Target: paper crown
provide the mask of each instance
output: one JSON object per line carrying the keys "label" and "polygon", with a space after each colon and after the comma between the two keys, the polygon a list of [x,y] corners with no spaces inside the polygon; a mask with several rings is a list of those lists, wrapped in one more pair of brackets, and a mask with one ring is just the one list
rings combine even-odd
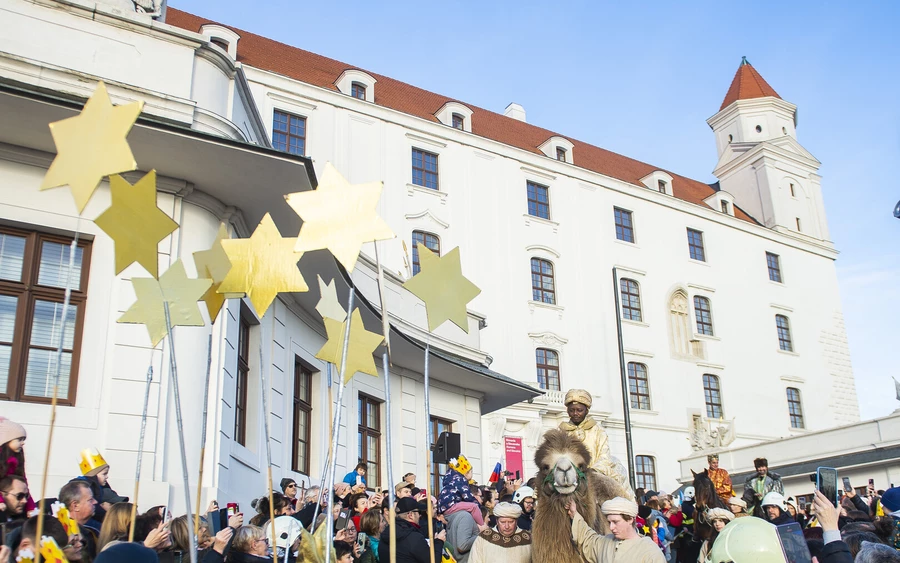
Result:
{"label": "paper crown", "polygon": [[450,460],[449,463],[450,467],[464,475],[473,469],[469,461],[463,455],[459,455],[458,457]]}
{"label": "paper crown", "polygon": [[67,563],[67,559],[61,549],[53,538],[48,536],[42,536],[40,552],[42,560],[48,563]]}
{"label": "paper crown", "polygon": [[96,448],[89,448],[82,451],[81,454],[80,468],[84,476],[95,476],[104,468],[108,466],[108,464]]}
{"label": "paper crown", "polygon": [[80,529],[76,521],[72,519],[68,510],[65,505],[59,502],[51,504],[52,515],[58,519],[65,529],[68,536],[76,535],[80,535]]}

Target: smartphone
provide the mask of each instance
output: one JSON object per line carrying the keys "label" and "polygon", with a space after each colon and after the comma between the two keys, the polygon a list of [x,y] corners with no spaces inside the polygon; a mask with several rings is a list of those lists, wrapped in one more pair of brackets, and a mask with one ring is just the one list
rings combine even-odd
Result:
{"label": "smartphone", "polygon": [[362,532],[358,532],[356,542],[362,552],[366,549],[367,538],[367,534]]}
{"label": "smartphone", "polygon": [[516,481],[517,479],[518,481],[521,477],[520,472],[518,469],[515,474]]}
{"label": "smartphone", "polygon": [[362,483],[362,479],[360,475],[357,475],[356,478],[356,485],[361,485]]}
{"label": "smartphone", "polygon": [[836,468],[818,467],[816,473],[816,489],[822,493],[836,507],[838,503],[838,497],[837,482],[838,474]]}
{"label": "smartphone", "polygon": [[227,503],[227,516],[229,519],[233,516],[237,514],[239,511],[239,507],[237,503]]}
{"label": "smartphone", "polygon": [[874,479],[870,478],[868,481],[868,488],[873,491],[875,490]]}
{"label": "smartphone", "polygon": [[804,536],[799,524],[795,522],[778,526],[777,527],[778,532],[785,558],[787,563],[811,563],[812,559]]}
{"label": "smartphone", "polygon": [[170,514],[169,510],[167,506],[163,507],[163,508],[161,516],[162,516],[162,521],[164,522],[168,522],[170,515]]}
{"label": "smartphone", "polygon": [[845,493],[849,493],[852,489],[851,482],[850,484],[850,479],[847,477],[842,477],[843,489]]}
{"label": "smartphone", "polygon": [[341,530],[347,527],[349,520],[350,522],[349,514],[349,510],[344,509],[339,512],[338,518],[336,521],[334,527],[335,530]]}

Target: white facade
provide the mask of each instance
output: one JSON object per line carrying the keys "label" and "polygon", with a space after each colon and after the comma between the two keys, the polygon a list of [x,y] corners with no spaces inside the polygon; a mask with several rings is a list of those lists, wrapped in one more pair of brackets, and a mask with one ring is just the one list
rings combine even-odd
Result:
{"label": "white facade", "polygon": [[[250,95],[244,71],[234,60],[237,35],[212,25],[203,36],[98,3],[5,1],[0,46],[0,225],[27,233],[46,233],[89,241],[91,249],[77,379],[71,399],[59,408],[48,474],[48,497],[78,473],[79,451],[96,446],[111,465],[110,484],[122,495],[131,497],[147,368],[153,367],[140,496],[141,506],[169,505],[176,514],[185,510],[177,434],[185,434],[191,489],[197,486],[208,338],[212,338],[203,504],[212,499],[245,504],[266,491],[266,451],[263,430],[264,415],[270,418],[274,481],[288,476],[306,485],[320,481],[330,422],[325,364],[313,356],[325,342],[325,330],[314,308],[319,297],[316,275],[336,280],[340,300],[346,306],[349,283],[326,251],[305,254],[299,264],[311,292],[280,295],[263,318],[257,318],[248,300],[229,300],[214,325],[174,329],[184,420],[182,429],[176,422],[168,367],[170,348],[165,342],[153,349],[144,326],[115,323],[136,298],[129,278],[148,275],[136,264],[113,276],[114,242],[92,222],[111,203],[107,182],[101,184],[79,220],[68,189],[37,190],[55,151],[47,124],[75,115],[101,78],[107,83],[114,103],[143,100],[146,110],[128,138],[141,170],[158,170],[158,206],[180,224],[179,230],[159,244],[160,273],[181,258],[190,276],[195,275],[192,253],[209,248],[223,220],[235,236],[246,237],[268,211],[284,236],[296,236],[300,221],[284,200],[282,194],[311,189],[316,183],[310,160],[273,151]],[[393,327],[392,412],[386,412],[383,379],[359,374],[345,390],[337,478],[357,463],[357,401],[362,393],[377,401],[382,435],[389,415],[396,434],[390,453],[383,438],[379,441],[380,471],[369,479],[370,485],[388,486],[384,458],[390,454],[400,475],[411,470],[423,478],[430,461],[425,426],[422,344],[428,339],[435,353],[431,362],[431,415],[449,420],[471,452],[480,444],[482,414],[536,395],[533,390],[489,370],[478,329],[484,317],[472,314],[470,334],[445,328],[428,338],[422,304],[398,285],[403,280],[387,275],[387,299]],[[39,497],[50,408],[18,393],[0,402],[0,413],[28,428],[27,469],[33,495]],[[294,471],[294,377],[296,364],[312,372],[309,471]],[[239,318],[243,315],[251,322],[247,395],[246,440],[242,446],[234,438]],[[373,262],[363,255],[353,275],[359,307],[369,331],[381,331]],[[23,334],[16,332],[13,346],[22,347]],[[269,414],[262,407],[263,393],[268,394]],[[143,173],[126,174],[133,183]],[[480,469],[480,455],[472,461]]]}

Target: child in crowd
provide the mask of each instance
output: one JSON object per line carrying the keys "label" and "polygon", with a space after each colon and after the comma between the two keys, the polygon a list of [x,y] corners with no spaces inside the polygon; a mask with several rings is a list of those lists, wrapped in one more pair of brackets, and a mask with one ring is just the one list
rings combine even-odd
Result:
{"label": "child in crowd", "polygon": [[465,510],[471,514],[479,526],[484,526],[484,520],[477,500],[471,492],[469,485],[473,470],[472,466],[464,456],[460,456],[449,461],[449,470],[444,477],[438,503],[438,512],[445,515],[451,514],[460,510]]}
{"label": "child in crowd", "polygon": [[113,490],[109,484],[109,478],[110,466],[96,448],[89,448],[82,451],[79,466],[83,476],[90,484],[94,495],[99,505],[95,513],[95,519],[102,523],[106,513],[114,503],[128,502],[128,497],[122,497]]}
{"label": "child in crowd", "polygon": [[[24,445],[27,435],[25,428],[9,419],[0,416],[0,478],[12,475],[20,476],[27,481],[25,470]],[[27,516],[36,509],[36,505],[30,494],[25,508]]]}
{"label": "child in crowd", "polygon": [[342,481],[349,485],[354,492],[357,492],[361,490],[365,490],[367,486],[366,477],[367,466],[365,462],[360,462],[353,471],[347,473]]}

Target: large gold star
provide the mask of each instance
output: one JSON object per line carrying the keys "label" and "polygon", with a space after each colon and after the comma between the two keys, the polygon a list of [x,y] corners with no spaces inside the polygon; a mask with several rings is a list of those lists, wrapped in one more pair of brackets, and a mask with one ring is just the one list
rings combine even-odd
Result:
{"label": "large gold star", "polygon": [[327,163],[316,190],[289,194],[285,196],[288,203],[303,220],[294,251],[309,251],[327,248],[338,261],[349,271],[353,270],[363,243],[372,241],[389,239],[395,236],[388,225],[377,215],[376,208],[382,189],[382,182],[350,185],[331,163]]}
{"label": "large gold star", "polygon": [[226,299],[243,297],[244,293],[238,293],[225,295],[218,292],[218,290],[231,268],[231,263],[221,243],[229,238],[225,224],[221,223],[215,240],[209,250],[193,252],[193,256],[198,277],[210,279],[213,283],[202,298],[207,306],[211,322],[215,321]]}
{"label": "large gold star", "polygon": [[136,261],[145,268],[154,278],[158,278],[158,243],[178,228],[178,224],[157,207],[156,170],[151,170],[133,186],[119,175],[110,176],[110,186],[112,202],[110,207],[95,219],[95,223],[114,240],[115,252],[115,271],[117,275]]}
{"label": "large gold star", "polygon": [[467,333],[469,333],[466,305],[480,294],[481,290],[462,275],[459,248],[455,248],[443,257],[437,256],[421,243],[417,245],[421,269],[419,273],[402,285],[425,303],[429,331],[432,332],[448,319]]}
{"label": "large gold star", "polygon": [[[383,336],[366,330],[358,308],[352,312],[350,319],[351,328],[347,356],[347,365],[344,375],[344,384],[348,383],[357,372],[369,374],[374,376],[378,375],[373,357],[374,350],[383,342]],[[340,374],[341,360],[346,325],[342,322],[329,318],[323,318],[329,339],[315,356],[320,359],[335,364]]]}
{"label": "large gold star", "polygon": [[49,124],[57,150],[57,154],[50,166],[40,187],[42,190],[69,185],[79,213],[83,210],[94,191],[104,176],[135,170],[137,165],[126,138],[142,109],[143,101],[119,106],[112,106],[105,84],[101,81],[79,115]]}
{"label": "large gold star", "polygon": [[132,278],[132,283],[138,300],[116,321],[122,323],[145,324],[154,347],[167,335],[164,303],[169,302],[171,326],[204,326],[204,320],[196,303],[212,283],[207,279],[191,279],[187,277],[182,261],[178,260],[165,271],[158,280],[151,278]]}
{"label": "large gold star", "polygon": [[279,292],[308,292],[308,287],[297,265],[302,253],[294,251],[294,238],[282,238],[271,216],[267,213],[249,239],[238,239],[222,240],[221,244],[231,263],[232,267],[218,289],[218,293],[247,293],[259,317],[263,316]]}
{"label": "large gold star", "polygon": [[323,318],[329,318],[342,322],[346,319],[347,315],[337,298],[336,292],[335,281],[333,280],[327,285],[321,277],[317,275],[320,294],[320,299],[315,308]]}

